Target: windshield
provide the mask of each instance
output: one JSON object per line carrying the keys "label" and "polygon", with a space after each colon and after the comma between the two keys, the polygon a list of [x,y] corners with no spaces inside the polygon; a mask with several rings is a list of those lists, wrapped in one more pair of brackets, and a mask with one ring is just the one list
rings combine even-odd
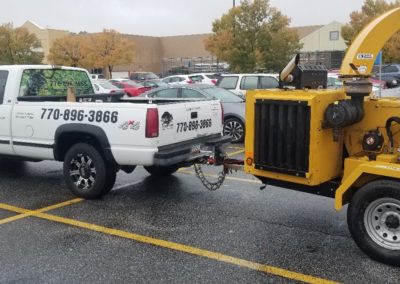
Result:
{"label": "windshield", "polygon": [[209,88],[205,88],[201,90],[208,96],[208,97],[218,99],[222,102],[225,103],[233,103],[244,102],[244,100],[233,93],[221,88],[211,87]]}
{"label": "windshield", "polygon": [[103,82],[98,82],[98,84],[102,87],[106,89],[118,89],[119,87],[114,85],[111,83],[107,81]]}

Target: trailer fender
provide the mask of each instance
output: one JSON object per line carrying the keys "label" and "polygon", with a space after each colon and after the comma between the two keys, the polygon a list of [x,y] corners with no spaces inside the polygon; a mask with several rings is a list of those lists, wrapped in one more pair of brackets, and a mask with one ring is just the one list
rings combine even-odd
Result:
{"label": "trailer fender", "polygon": [[400,165],[389,163],[374,161],[369,161],[364,163],[360,164],[343,180],[341,184],[336,191],[335,196],[335,209],[339,211],[347,203],[349,198],[345,198],[346,193],[347,193],[361,180],[370,180],[384,177],[392,179],[400,180]]}

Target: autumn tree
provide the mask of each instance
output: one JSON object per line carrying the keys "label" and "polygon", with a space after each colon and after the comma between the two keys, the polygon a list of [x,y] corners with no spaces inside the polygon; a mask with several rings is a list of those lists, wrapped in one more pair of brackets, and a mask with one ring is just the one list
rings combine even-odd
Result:
{"label": "autumn tree", "polygon": [[[360,31],[370,22],[375,18],[380,15],[387,11],[400,6],[400,1],[396,0],[395,2],[389,3],[383,0],[366,0],[361,8],[361,11],[353,11],[350,15],[350,22],[343,26],[341,32],[344,39],[347,45],[350,46],[350,45]],[[398,32],[386,43],[383,49],[383,58],[385,62],[400,62],[400,33]]]}
{"label": "autumn tree", "polygon": [[89,40],[88,36],[84,35],[71,34],[66,36],[56,39],[53,44],[48,55],[48,59],[52,64],[79,67],[92,68],[93,64],[89,58],[90,49],[89,44]]}
{"label": "autumn tree", "polygon": [[0,64],[40,64],[42,61],[44,56],[41,50],[41,44],[37,37],[33,34],[29,33],[28,29],[21,27],[17,28],[13,28],[13,24],[4,24],[0,26]]}
{"label": "autumn tree", "polygon": [[132,62],[134,55],[134,43],[130,40],[125,37],[121,34],[114,30],[108,30],[104,29],[102,33],[91,35],[91,39],[90,44],[91,48],[90,55],[91,60],[93,63],[93,67],[100,68],[107,67],[111,78],[112,76],[112,72],[115,65],[128,64]]}
{"label": "autumn tree", "polygon": [[297,33],[289,28],[290,19],[274,8],[270,6],[268,0],[253,0],[255,1],[243,0],[240,6],[231,9],[219,19],[213,22],[213,34],[205,40],[205,48],[219,59],[228,62],[232,71],[237,72],[252,72],[258,69],[263,69],[279,71],[301,47]]}

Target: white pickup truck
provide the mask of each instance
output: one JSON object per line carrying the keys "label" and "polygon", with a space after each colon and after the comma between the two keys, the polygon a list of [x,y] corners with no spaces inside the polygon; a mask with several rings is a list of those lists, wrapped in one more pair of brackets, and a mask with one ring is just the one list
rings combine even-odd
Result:
{"label": "white pickup truck", "polygon": [[180,166],[189,164],[205,155],[200,149],[204,146],[217,148],[228,141],[221,136],[223,121],[223,112],[220,102],[215,100],[194,101],[175,100],[122,98],[123,94],[95,95],[88,71],[79,68],[44,66],[0,66],[0,157],[13,157],[31,161],[52,160],[63,161],[64,178],[69,189],[77,196],[87,198],[96,198],[110,191],[115,183],[116,173],[119,169],[129,172],[133,171],[136,165],[143,165],[148,172],[154,175],[169,175],[175,172]]}

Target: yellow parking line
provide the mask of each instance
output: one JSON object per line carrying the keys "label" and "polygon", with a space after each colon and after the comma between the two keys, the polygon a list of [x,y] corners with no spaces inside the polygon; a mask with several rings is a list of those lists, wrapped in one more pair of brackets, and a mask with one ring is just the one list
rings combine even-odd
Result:
{"label": "yellow parking line", "polygon": [[264,272],[273,275],[293,280],[295,280],[307,283],[337,283],[332,281],[300,273],[294,272],[284,269],[254,262],[234,257],[227,255],[198,248],[169,241],[162,240],[137,234],[115,229],[105,227],[93,224],[70,219],[39,212],[41,210],[32,211],[0,203],[0,209],[3,209],[19,213],[29,213],[33,216],[51,221],[81,228],[109,235],[113,235],[119,237],[132,240],[143,243],[181,252],[235,265],[253,270]]}
{"label": "yellow parking line", "polygon": [[229,153],[228,154],[229,158],[230,157],[240,154],[244,152],[244,149],[242,149],[237,151]]}
{"label": "yellow parking line", "polygon": [[13,212],[22,213],[8,218],[2,219],[0,221],[0,225],[18,220],[24,218],[34,215],[35,212],[44,212],[48,211],[67,206],[83,201],[85,199],[79,198],[75,198],[75,199],[60,203],[46,207],[42,208],[38,210],[30,211],[21,210],[20,212],[13,210],[17,207],[10,206],[5,204],[2,205],[6,208],[2,208]]}
{"label": "yellow parking line", "polygon": [[228,149],[245,149],[243,147],[235,146],[230,146],[232,145],[228,146]]}

